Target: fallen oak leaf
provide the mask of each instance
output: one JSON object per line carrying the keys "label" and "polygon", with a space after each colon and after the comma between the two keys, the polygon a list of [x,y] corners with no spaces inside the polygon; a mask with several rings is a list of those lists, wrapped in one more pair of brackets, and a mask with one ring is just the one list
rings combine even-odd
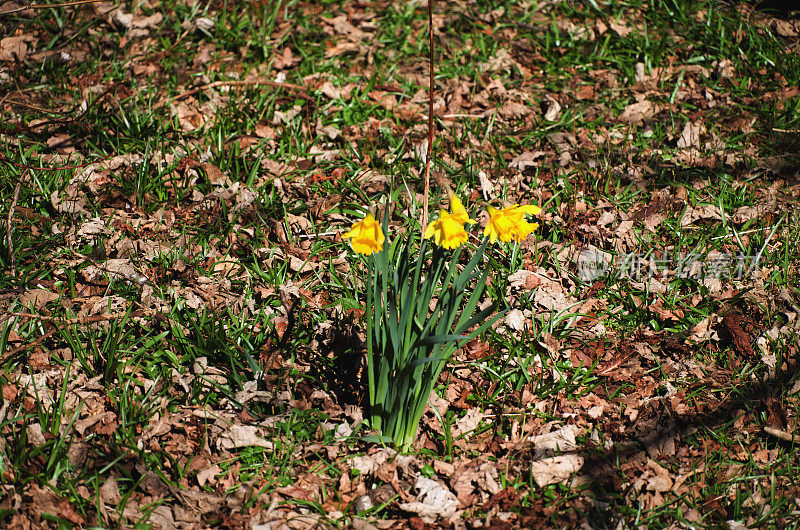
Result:
{"label": "fallen oak leaf", "polygon": [[562,482],[581,469],[585,461],[583,457],[578,455],[571,454],[542,459],[531,463],[531,475],[539,487],[543,487],[547,485]]}
{"label": "fallen oak leaf", "polygon": [[660,106],[646,99],[631,104],[627,106],[619,117],[619,121],[632,125],[639,125],[643,123],[643,121],[651,118],[657,114],[661,110]]}
{"label": "fallen oak leaf", "polygon": [[553,454],[554,452],[569,451],[577,449],[576,435],[579,431],[578,427],[574,425],[567,425],[553,432],[538,435],[530,438],[531,441],[536,451],[535,456],[537,459],[547,454]]}
{"label": "fallen oak leaf", "polygon": [[86,521],[67,500],[61,498],[51,490],[46,488],[40,488],[37,484],[32,484],[26,494],[31,497],[33,510],[37,520],[41,521],[43,515],[47,514],[67,520],[78,526],[86,525]]}
{"label": "fallen oak leaf", "polygon": [[415,483],[415,487],[418,491],[415,501],[407,503],[400,503],[399,507],[405,511],[415,513],[427,524],[434,524],[438,518],[449,519],[455,516],[459,503],[455,495],[448,489],[437,481],[420,476]]}
{"label": "fallen oak leaf", "polygon": [[0,61],[10,62],[17,61],[23,61],[28,54],[28,44],[37,42],[35,38],[29,35],[22,35],[18,36],[13,36],[0,39]]}
{"label": "fallen oak leaf", "polygon": [[252,425],[232,425],[227,431],[220,434],[217,439],[216,444],[219,449],[229,450],[247,447],[262,447],[270,450],[274,448],[274,443],[258,435],[259,427]]}

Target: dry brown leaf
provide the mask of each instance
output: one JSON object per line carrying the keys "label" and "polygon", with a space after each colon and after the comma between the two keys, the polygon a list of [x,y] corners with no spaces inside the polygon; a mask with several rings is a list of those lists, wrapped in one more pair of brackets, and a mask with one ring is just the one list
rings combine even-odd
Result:
{"label": "dry brown leaf", "polygon": [[677,148],[688,148],[692,147],[697,148],[701,146],[699,137],[707,132],[704,124],[697,122],[687,122],[684,127],[678,139],[677,144]]}
{"label": "dry brown leaf", "polygon": [[46,290],[44,289],[37,288],[33,289],[29,289],[19,296],[18,302],[25,307],[31,307],[35,310],[41,309],[48,303],[55,301],[59,299],[59,295]]}
{"label": "dry brown leaf", "polygon": [[66,500],[62,499],[51,490],[47,488],[41,488],[36,484],[31,484],[26,494],[31,497],[33,511],[37,519],[41,520],[43,514],[48,514],[66,519],[76,525],[82,526],[86,524],[85,520]]}
{"label": "dry brown leaf", "polygon": [[557,121],[561,111],[561,106],[558,100],[548,94],[545,98],[547,102],[547,110],[544,115],[544,118],[549,121]]}
{"label": "dry brown leaf", "polygon": [[620,37],[625,37],[631,33],[633,29],[623,24],[618,23],[613,21],[608,23],[608,27],[618,34]]}
{"label": "dry brown leaf", "polygon": [[[531,110],[527,105],[514,101],[508,100],[498,109],[499,114],[505,119],[509,120],[513,120],[522,118],[529,114]],[[556,117],[560,109],[560,105],[556,113]]]}
{"label": "dry brown leaf", "polygon": [[581,469],[584,463],[584,457],[577,455],[571,454],[547,458],[537,461],[531,463],[531,475],[539,487],[543,487],[547,485],[562,482]]}
{"label": "dry brown leaf", "polygon": [[24,61],[28,54],[28,44],[37,42],[34,37],[27,35],[21,35],[17,36],[13,36],[0,39],[0,61],[10,62],[15,61]]}
{"label": "dry brown leaf", "polygon": [[273,449],[274,445],[271,441],[267,440],[259,435],[260,429],[258,426],[250,425],[231,425],[225,432],[221,433],[217,439],[216,444],[219,449],[229,450],[233,450],[246,447],[262,447],[269,450]]}
{"label": "dry brown leaf", "polygon": [[485,418],[485,415],[480,408],[469,408],[464,416],[458,419],[452,426],[452,434],[454,437],[463,436],[466,440],[480,425],[481,421]]}
{"label": "dry brown leaf", "polygon": [[643,121],[651,119],[654,116],[661,110],[659,105],[658,105],[646,99],[629,105],[625,108],[619,119],[621,122],[633,125],[639,125],[643,123]]}
{"label": "dry brown leaf", "polygon": [[511,329],[515,331],[523,331],[525,327],[526,319],[522,311],[515,308],[508,312],[504,320],[505,325]]}
{"label": "dry brown leaf", "polygon": [[557,430],[549,433],[538,435],[530,438],[535,450],[535,454],[534,458],[536,459],[556,453],[572,451],[578,448],[575,436],[580,430],[576,425],[567,425]]}
{"label": "dry brown leaf", "polygon": [[415,483],[415,487],[418,491],[415,501],[407,503],[399,503],[399,507],[404,510],[418,515],[426,524],[433,524],[440,518],[446,520],[453,518],[459,505],[459,502],[456,496],[442,484],[436,481],[420,476]]}

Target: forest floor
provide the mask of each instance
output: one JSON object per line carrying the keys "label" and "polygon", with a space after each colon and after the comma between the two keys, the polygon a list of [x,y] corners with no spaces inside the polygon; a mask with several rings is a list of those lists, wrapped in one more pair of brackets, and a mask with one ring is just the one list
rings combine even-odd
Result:
{"label": "forest floor", "polygon": [[7,528],[537,528],[787,527],[800,524],[800,367],[798,363],[800,232],[800,20],[735,3],[672,0],[575,2],[494,0],[437,2],[434,8],[435,74],[431,212],[452,189],[479,223],[468,246],[476,245],[488,203],[539,204],[539,229],[521,243],[489,247],[487,296],[506,311],[492,328],[457,351],[433,392],[411,453],[403,455],[364,439],[370,433],[364,386],[363,262],[340,236],[368,210],[390,216],[390,239],[419,228],[428,117],[428,15],[425,1],[180,1],[25,3],[0,1],[0,429],[0,526]]}

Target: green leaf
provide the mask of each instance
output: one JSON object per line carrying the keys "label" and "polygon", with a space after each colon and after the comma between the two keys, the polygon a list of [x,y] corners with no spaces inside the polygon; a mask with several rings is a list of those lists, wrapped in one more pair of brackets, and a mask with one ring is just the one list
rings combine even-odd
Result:
{"label": "green leaf", "polygon": [[471,337],[459,334],[448,334],[446,335],[435,335],[423,338],[417,341],[417,345],[426,345],[443,344],[457,341],[463,339],[467,339]]}

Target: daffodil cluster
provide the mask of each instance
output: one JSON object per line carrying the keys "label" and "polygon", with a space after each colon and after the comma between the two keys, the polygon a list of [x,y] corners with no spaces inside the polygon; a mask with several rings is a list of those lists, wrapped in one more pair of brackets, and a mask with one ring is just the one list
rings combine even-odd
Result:
{"label": "daffodil cluster", "polygon": [[[515,204],[501,209],[488,206],[489,219],[484,229],[484,236],[489,238],[490,243],[515,241],[520,242],[539,227],[538,223],[527,222],[526,217],[541,214],[541,208],[534,205],[522,205]],[[450,213],[443,209],[439,210],[439,218],[429,223],[423,235],[425,239],[433,239],[436,244],[446,249],[454,249],[467,242],[468,234],[464,226],[477,223],[471,219],[461,201],[454,195],[450,195]],[[370,213],[365,218],[353,224],[352,228],[341,237],[352,239],[352,245],[355,252],[367,255],[380,251],[383,247],[385,237],[378,223]]]}
{"label": "daffodil cluster", "polygon": [[483,233],[485,238],[477,248],[470,250],[468,259],[460,260],[469,236],[468,227],[476,223],[457,196],[450,193],[450,210],[441,209],[437,219],[430,222],[423,232],[408,231],[402,239],[385,246],[389,219],[386,215],[380,223],[369,213],[341,237],[349,239],[355,252],[369,257],[365,261],[369,271],[363,281],[365,302],[366,364],[369,404],[369,425],[381,434],[364,439],[394,444],[403,452],[411,450],[419,423],[431,394],[444,367],[455,351],[487,329],[503,315],[503,310],[497,311],[496,303],[485,304],[484,294],[491,267],[485,267],[484,252],[490,243],[523,240],[539,226],[527,221],[527,216],[540,214],[540,207],[516,204],[500,209],[487,207],[489,218]]}

